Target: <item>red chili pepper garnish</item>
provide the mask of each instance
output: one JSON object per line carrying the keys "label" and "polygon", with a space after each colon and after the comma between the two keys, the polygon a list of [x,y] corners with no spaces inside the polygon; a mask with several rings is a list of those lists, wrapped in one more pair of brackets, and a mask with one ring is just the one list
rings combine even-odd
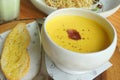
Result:
{"label": "red chili pepper garnish", "polygon": [[80,40],[81,38],[81,37],[78,31],[77,31],[73,29],[69,29],[67,30],[68,36],[69,38],[75,40]]}
{"label": "red chili pepper garnish", "polygon": [[103,6],[102,4],[98,4],[97,6],[100,10]]}

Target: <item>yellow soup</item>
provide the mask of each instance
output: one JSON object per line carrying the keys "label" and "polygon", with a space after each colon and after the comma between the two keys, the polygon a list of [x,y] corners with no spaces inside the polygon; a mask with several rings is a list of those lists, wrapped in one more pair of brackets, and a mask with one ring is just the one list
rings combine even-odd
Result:
{"label": "yellow soup", "polygon": [[55,17],[47,22],[46,26],[46,30],[50,38],[58,45],[68,50],[69,50],[77,52],[81,52],[85,53],[90,52],[94,52],[102,50],[108,47],[110,43],[110,40],[106,30],[104,30],[102,26],[96,22],[90,19],[79,16],[76,16],[67,15],[63,16],[59,16]]}

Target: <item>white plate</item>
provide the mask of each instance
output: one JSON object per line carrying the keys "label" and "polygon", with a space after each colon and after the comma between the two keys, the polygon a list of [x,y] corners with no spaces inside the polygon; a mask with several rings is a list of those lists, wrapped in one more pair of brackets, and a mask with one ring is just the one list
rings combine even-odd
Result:
{"label": "white plate", "polygon": [[[33,80],[34,76],[35,77],[39,70],[40,65],[40,61],[41,57],[40,52],[39,37],[38,32],[38,27],[36,22],[32,22],[32,23],[27,24],[27,28],[29,32],[31,39],[28,49],[28,50],[30,57],[30,70],[28,72],[21,80]],[[8,34],[9,34],[10,30],[5,32],[1,34],[0,35],[0,56],[2,51],[2,50],[5,39]],[[3,80],[3,76],[0,70],[0,80]]]}
{"label": "white plate", "polygon": [[55,80],[92,80],[100,74],[112,66],[113,65],[109,62],[108,62],[104,64],[100,67],[96,69],[90,71],[90,72],[78,74],[71,74],[64,72],[55,66],[55,65],[47,55],[45,57],[46,62],[47,70],[50,76]]}
{"label": "white plate", "polygon": [[[120,5],[120,0],[100,0],[100,3],[104,4],[103,5],[102,11],[101,9],[98,13],[99,14],[103,16],[103,17],[107,17],[111,15],[117,11],[119,9]],[[40,10],[49,15],[50,13],[56,10],[57,10],[57,9],[50,7],[45,4],[44,0],[31,0],[31,1],[35,7],[36,7]]]}

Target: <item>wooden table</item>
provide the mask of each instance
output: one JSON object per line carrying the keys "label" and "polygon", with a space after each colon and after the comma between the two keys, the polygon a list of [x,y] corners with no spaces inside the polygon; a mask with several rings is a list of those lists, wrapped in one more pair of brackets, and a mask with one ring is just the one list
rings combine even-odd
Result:
{"label": "wooden table", "polygon": [[[113,66],[99,76],[94,80],[120,80],[120,59],[119,61],[120,57],[120,53],[118,47],[120,48],[120,8],[116,13],[111,16],[107,18],[115,27],[117,31],[118,35],[118,44],[114,54],[111,59],[112,60],[110,60],[113,65]],[[19,17],[20,19],[27,18],[42,18],[46,16],[48,15],[46,15],[42,12],[37,9],[31,4],[30,0],[21,0],[20,16]],[[14,25],[17,25],[15,24],[21,21],[13,21],[15,22],[13,22],[1,25],[0,26],[0,33],[1,33],[14,27]],[[23,22],[29,23],[30,22],[34,20],[24,20],[26,21],[22,21]]]}

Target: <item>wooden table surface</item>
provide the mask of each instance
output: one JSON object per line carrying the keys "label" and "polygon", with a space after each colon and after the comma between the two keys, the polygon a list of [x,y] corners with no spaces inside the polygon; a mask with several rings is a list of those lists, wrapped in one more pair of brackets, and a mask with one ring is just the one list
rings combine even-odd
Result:
{"label": "wooden table surface", "polygon": [[[120,80],[120,59],[119,61],[120,57],[120,51],[119,53],[120,44],[120,8],[118,11],[111,16],[107,18],[114,26],[116,28],[118,35],[118,43],[115,51],[113,56],[112,57],[110,61],[113,65],[113,66],[103,73],[96,78],[95,80]],[[35,8],[30,1],[31,0],[21,0],[20,14],[19,18],[21,19],[28,18],[42,18],[48,16],[46,15],[42,12]],[[14,27],[18,22],[21,22],[19,21],[13,21],[15,22],[11,22],[6,24],[0,25],[0,33],[6,32],[5,31],[10,29]],[[28,23],[34,20],[23,20],[25,21],[21,21],[24,22]]]}

